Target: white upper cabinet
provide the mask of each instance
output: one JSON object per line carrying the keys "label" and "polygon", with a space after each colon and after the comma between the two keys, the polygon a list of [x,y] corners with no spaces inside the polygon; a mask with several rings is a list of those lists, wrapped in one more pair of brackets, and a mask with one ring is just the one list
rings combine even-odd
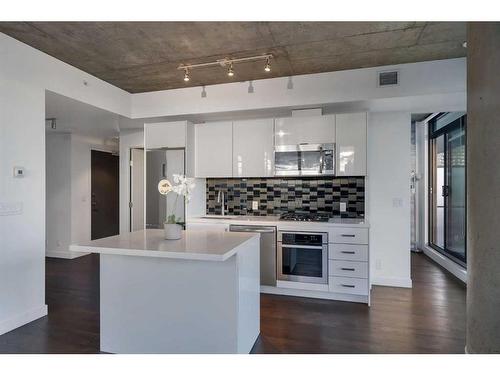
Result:
{"label": "white upper cabinet", "polygon": [[274,119],[259,119],[257,120],[233,121],[233,177],[264,177],[273,176],[274,170],[274,162],[273,158],[274,144],[273,136],[274,134]]}
{"label": "white upper cabinet", "polygon": [[232,177],[232,143],[233,139],[232,134],[232,121],[226,122],[214,122],[195,125],[195,173],[196,177]]}
{"label": "white upper cabinet", "polygon": [[348,114],[336,114],[336,176],[366,176],[366,158],[367,136],[367,113],[352,113]]}
{"label": "white upper cabinet", "polygon": [[145,135],[145,146],[147,149],[166,148],[181,148],[186,146],[186,131],[187,121],[180,121],[178,122],[173,122],[151,123],[144,125]]}
{"label": "white upper cabinet", "polygon": [[335,143],[335,115],[324,115],[326,116],[302,117],[279,118],[275,119],[275,143],[277,146],[282,145],[295,145],[303,143],[314,144]]}

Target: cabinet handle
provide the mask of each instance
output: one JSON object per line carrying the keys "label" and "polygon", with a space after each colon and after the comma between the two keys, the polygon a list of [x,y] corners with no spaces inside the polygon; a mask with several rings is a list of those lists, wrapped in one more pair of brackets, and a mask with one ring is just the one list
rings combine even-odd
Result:
{"label": "cabinet handle", "polygon": [[355,285],[347,284],[340,284],[342,287],[355,288]]}
{"label": "cabinet handle", "polygon": [[353,268],[341,267],[341,270],[348,271],[355,271],[355,268]]}
{"label": "cabinet handle", "polygon": [[341,253],[346,254],[355,254],[355,251],[341,251]]}
{"label": "cabinet handle", "polygon": [[355,234],[341,234],[341,237],[355,237]]}

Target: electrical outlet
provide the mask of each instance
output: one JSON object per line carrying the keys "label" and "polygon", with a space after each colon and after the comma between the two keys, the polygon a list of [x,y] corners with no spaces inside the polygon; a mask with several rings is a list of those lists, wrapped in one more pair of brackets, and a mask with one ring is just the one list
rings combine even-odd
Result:
{"label": "electrical outlet", "polygon": [[340,202],[340,212],[346,212],[347,210],[347,206],[346,202]]}
{"label": "electrical outlet", "polygon": [[258,210],[258,201],[252,201],[252,210]]}

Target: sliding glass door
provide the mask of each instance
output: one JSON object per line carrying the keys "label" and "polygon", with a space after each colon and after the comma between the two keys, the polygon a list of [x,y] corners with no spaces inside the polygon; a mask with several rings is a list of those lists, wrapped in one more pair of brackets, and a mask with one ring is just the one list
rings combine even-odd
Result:
{"label": "sliding glass door", "polygon": [[429,123],[430,144],[429,151],[430,168],[429,172],[429,224],[430,234],[429,239],[430,245],[461,265],[466,265],[466,144],[466,116],[462,113],[446,113],[438,116]]}

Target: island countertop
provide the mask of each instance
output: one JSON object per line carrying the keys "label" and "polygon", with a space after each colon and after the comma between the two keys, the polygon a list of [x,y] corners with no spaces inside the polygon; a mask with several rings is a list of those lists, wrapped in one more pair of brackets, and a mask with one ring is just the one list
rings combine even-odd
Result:
{"label": "island countertop", "polygon": [[70,245],[71,251],[118,255],[139,256],[194,260],[225,261],[237,252],[239,247],[258,234],[250,233],[208,231],[194,231],[186,230],[182,232],[182,238],[178,240],[165,240],[163,229],[146,229],[82,243]]}

